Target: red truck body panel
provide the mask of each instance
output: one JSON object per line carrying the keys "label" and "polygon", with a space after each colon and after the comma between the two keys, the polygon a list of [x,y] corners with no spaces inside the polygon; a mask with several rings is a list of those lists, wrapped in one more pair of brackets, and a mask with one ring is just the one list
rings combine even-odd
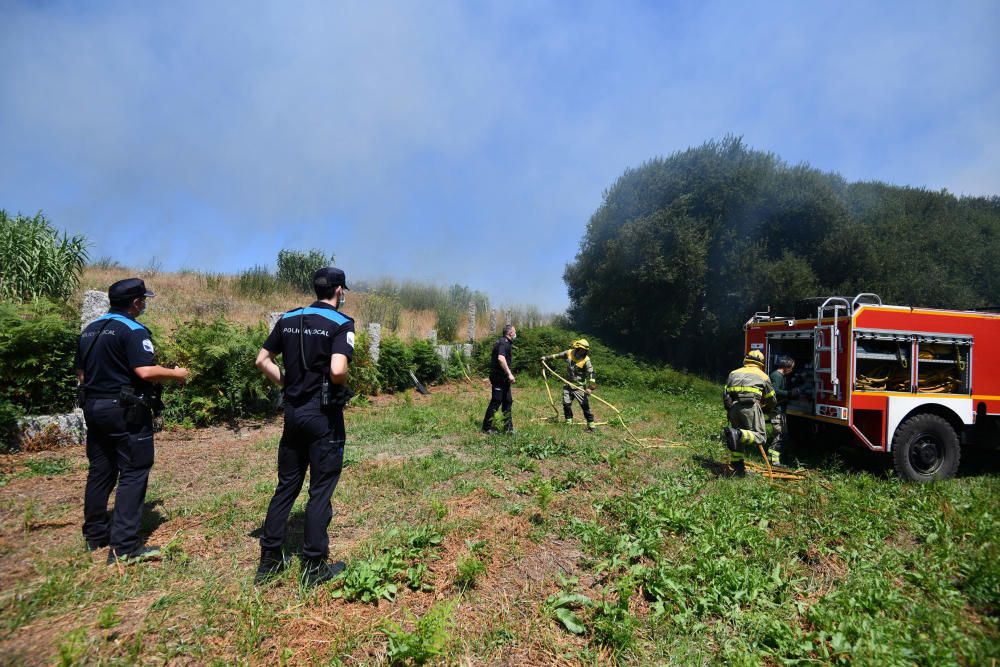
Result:
{"label": "red truck body panel", "polygon": [[767,360],[767,372],[774,370],[778,356],[786,355],[796,359],[796,373],[803,387],[802,398],[788,402],[788,415],[841,425],[850,429],[860,443],[875,451],[891,451],[894,432],[901,422],[916,411],[933,410],[955,423],[967,426],[986,415],[1000,415],[1000,313],[903,307],[859,302],[852,303],[837,299],[846,305],[833,316],[798,319],[757,315],[745,324],[745,351],[760,349]]}

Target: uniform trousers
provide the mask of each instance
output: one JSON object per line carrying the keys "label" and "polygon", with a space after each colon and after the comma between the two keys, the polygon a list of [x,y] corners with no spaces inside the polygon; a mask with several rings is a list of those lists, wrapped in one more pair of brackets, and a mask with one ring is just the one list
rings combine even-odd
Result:
{"label": "uniform trousers", "polygon": [[572,409],[572,403],[574,399],[580,403],[585,419],[589,424],[595,421],[594,416],[590,408],[589,400],[589,396],[585,391],[574,388],[568,385],[564,385],[562,398],[563,402],[564,417],[571,420],[573,416]]}
{"label": "uniform trousers", "polygon": [[[87,429],[86,449],[89,465],[85,489],[83,535],[89,542],[102,543],[106,541],[119,554],[129,554],[140,546],[139,532],[149,473],[154,461],[152,417],[148,410],[141,410],[142,420],[136,424],[126,423],[127,408],[121,405],[118,399],[98,398],[85,400],[83,408]],[[108,514],[108,500],[117,483],[113,515]]]}
{"label": "uniform trousers", "polygon": [[512,385],[508,382],[503,382],[499,383],[491,381],[491,399],[485,414],[482,426],[482,431],[489,431],[493,429],[493,418],[498,408],[501,408],[505,419],[505,431],[509,432],[513,432],[512,409]]}
{"label": "uniform trousers", "polygon": [[786,453],[788,446],[789,436],[787,418],[786,413],[782,411],[775,411],[770,418],[773,429],[773,438],[771,448],[781,453]]}
{"label": "uniform trousers", "polygon": [[759,403],[755,400],[749,399],[737,400],[728,411],[728,418],[731,425],[740,431],[740,437],[738,445],[740,451],[734,453],[734,460],[742,459],[747,447],[753,445],[765,445],[767,441],[765,417]]}
{"label": "uniform trousers", "polygon": [[284,427],[278,450],[278,483],[267,511],[260,543],[263,550],[279,550],[285,541],[289,513],[303,485],[307,470],[310,476],[309,495],[305,513],[305,524],[302,556],[311,559],[327,559],[329,552],[329,537],[327,531],[332,518],[331,498],[342,472],[346,434],[342,407],[322,409],[317,395],[304,403],[284,402]]}

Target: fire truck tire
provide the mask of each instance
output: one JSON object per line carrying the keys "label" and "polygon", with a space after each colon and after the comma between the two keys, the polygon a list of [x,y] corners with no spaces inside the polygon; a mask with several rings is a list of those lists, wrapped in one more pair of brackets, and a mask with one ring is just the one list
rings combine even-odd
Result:
{"label": "fire truck tire", "polygon": [[911,481],[923,482],[952,478],[958,469],[960,458],[960,446],[958,436],[947,420],[934,414],[924,413],[909,417],[896,430],[892,443],[894,466],[898,476]]}

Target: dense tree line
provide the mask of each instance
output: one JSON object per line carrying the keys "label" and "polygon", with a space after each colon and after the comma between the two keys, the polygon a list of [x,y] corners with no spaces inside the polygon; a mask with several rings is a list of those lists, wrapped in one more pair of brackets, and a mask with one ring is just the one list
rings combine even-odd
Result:
{"label": "dense tree line", "polygon": [[577,328],[599,332],[625,348],[690,369],[719,374],[735,364],[743,347],[742,324],[756,311],[770,307],[782,314],[790,314],[797,300],[814,296],[877,292],[886,302],[934,307],[970,308],[1000,305],[1000,277],[994,265],[1000,254],[1000,197],[957,197],[949,193],[870,182],[849,183],[841,176],[802,165],[790,166],[774,154],[750,149],[739,138],[729,137],[628,169],[605,194],[603,203],[590,219],[578,256],[564,271],[571,301],[570,316]]}

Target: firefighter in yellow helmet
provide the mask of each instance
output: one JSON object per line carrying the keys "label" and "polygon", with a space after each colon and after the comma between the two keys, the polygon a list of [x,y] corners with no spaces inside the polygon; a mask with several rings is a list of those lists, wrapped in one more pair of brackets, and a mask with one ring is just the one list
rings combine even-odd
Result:
{"label": "firefighter in yellow helmet", "polygon": [[582,391],[567,384],[563,388],[563,406],[564,416],[567,424],[571,424],[573,420],[572,404],[574,399],[580,403],[589,431],[595,431],[595,418],[590,408],[589,395],[596,387],[596,381],[593,367],[589,354],[590,345],[586,339],[580,339],[573,342],[570,349],[555,354],[543,356],[542,361],[563,358],[567,358],[567,378],[577,385],[586,388]]}
{"label": "firefighter in yellow helmet", "polygon": [[745,475],[744,451],[747,446],[767,444],[766,426],[764,412],[770,412],[776,405],[775,392],[769,377],[764,371],[764,356],[759,350],[752,349],[744,357],[743,366],[729,373],[723,393],[723,401],[731,427],[723,428],[722,437],[727,447],[732,453],[733,467],[737,476],[741,477]]}

